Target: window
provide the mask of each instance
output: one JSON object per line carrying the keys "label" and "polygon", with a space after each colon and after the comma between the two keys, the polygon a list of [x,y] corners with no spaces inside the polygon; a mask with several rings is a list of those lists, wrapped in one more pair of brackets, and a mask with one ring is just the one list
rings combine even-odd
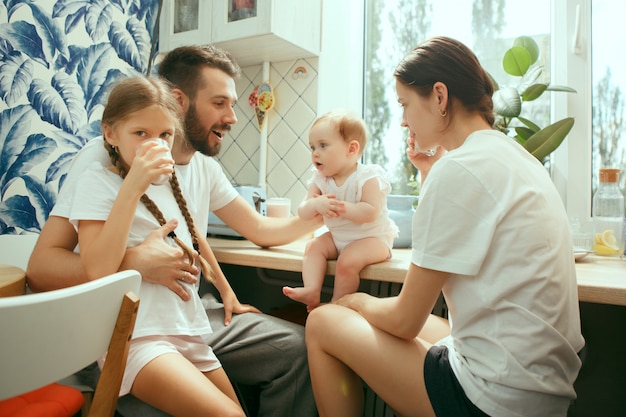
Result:
{"label": "window", "polygon": [[592,65],[592,160],[593,188],[597,188],[599,168],[621,168],[620,187],[623,191],[626,180],[626,139],[624,132],[626,125],[624,118],[624,104],[626,88],[626,58],[619,52],[623,46],[623,39],[619,36],[615,36],[615,29],[624,21],[620,17],[626,13],[626,6],[623,2],[615,0],[594,0],[591,5],[592,19],[592,43],[591,47]]}
{"label": "window", "polygon": [[[383,164],[393,177],[394,193],[410,193],[416,190],[409,180],[415,170],[405,157],[406,130],[400,127],[401,109],[396,104],[393,70],[404,54],[422,40],[434,35],[445,35],[461,40],[474,50],[484,66],[500,85],[513,83],[501,68],[501,58],[516,37],[523,35],[532,36],[539,45],[546,83],[573,87],[577,93],[545,93],[539,102],[524,103],[523,109],[532,115],[531,119],[542,126],[569,116],[575,117],[575,124],[567,138],[552,156],[548,167],[571,217],[577,217],[584,225],[591,217],[591,196],[597,180],[597,172],[600,167],[610,165],[626,171],[626,138],[624,134],[624,101],[622,92],[626,86],[626,59],[620,56],[620,38],[613,35],[626,9],[620,0],[525,0],[460,0],[441,2],[430,0],[400,0],[393,2],[382,0],[365,0],[364,101],[363,113],[371,131],[372,138],[365,155],[366,162]],[[624,172],[621,182],[623,188],[626,178]]]}

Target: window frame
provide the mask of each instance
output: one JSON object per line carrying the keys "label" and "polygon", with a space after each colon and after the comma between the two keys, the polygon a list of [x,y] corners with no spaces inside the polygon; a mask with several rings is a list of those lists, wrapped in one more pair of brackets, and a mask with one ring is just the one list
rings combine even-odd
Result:
{"label": "window frame", "polygon": [[552,49],[553,53],[552,70],[554,84],[570,86],[576,90],[577,94],[553,94],[552,113],[554,120],[569,116],[574,117],[575,123],[567,138],[554,154],[553,160],[552,179],[558,189],[570,218],[578,218],[582,225],[591,223],[592,177],[592,106],[593,94],[591,60],[591,0],[552,0]]}
{"label": "window frame", "polygon": [[[566,85],[575,89],[578,93],[572,94],[552,93],[551,110],[553,121],[570,116],[575,118],[575,123],[567,138],[553,154],[551,168],[551,177],[560,194],[570,218],[577,217],[583,226],[591,222],[592,174],[592,97],[591,46],[591,0],[551,0],[552,84]],[[322,45],[319,60],[318,109],[319,115],[338,106],[364,115],[364,98],[365,0],[349,0],[342,2],[323,0]],[[579,41],[580,49],[574,49],[575,35]]]}

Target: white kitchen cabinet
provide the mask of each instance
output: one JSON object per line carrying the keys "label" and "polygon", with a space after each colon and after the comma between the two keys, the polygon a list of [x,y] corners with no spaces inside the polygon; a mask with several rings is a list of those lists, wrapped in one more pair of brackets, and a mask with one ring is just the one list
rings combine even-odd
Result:
{"label": "white kitchen cabinet", "polygon": [[[166,52],[179,46],[202,43],[210,43],[210,31],[211,27],[210,18],[212,11],[213,0],[163,0],[159,26],[159,51]],[[208,41],[200,41],[205,39]]]}
{"label": "white kitchen cabinet", "polygon": [[[160,51],[164,52],[185,44],[203,44],[212,43],[232,53],[242,67],[267,61],[278,61],[316,56],[320,53],[321,25],[321,0],[164,0],[160,24]],[[181,22],[191,21],[186,30],[180,31]],[[192,18],[182,19],[188,15],[187,10],[191,10]]]}

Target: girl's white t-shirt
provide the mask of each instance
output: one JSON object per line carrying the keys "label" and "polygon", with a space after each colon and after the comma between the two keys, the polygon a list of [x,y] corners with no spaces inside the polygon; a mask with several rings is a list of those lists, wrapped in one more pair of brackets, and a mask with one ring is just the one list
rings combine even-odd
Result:
{"label": "girl's white t-shirt", "polygon": [[[111,164],[101,138],[94,138],[75,156],[51,214],[69,219],[75,226],[80,219],[106,220],[122,178],[106,169]],[[141,303],[133,337],[158,334],[172,334],[203,335],[211,333],[210,325],[198,294],[198,285],[183,284],[192,296],[192,300],[185,302],[165,286],[148,283],[144,278],[140,292]],[[218,210],[235,199],[239,195],[227,179],[218,163],[212,158],[196,153],[188,165],[175,165],[176,173],[189,210],[193,218],[199,237],[206,237],[209,210]],[[180,219],[176,233],[185,243],[191,246],[191,238],[185,222],[175,201],[169,183],[159,186],[150,186],[147,192],[168,220],[173,217]],[[150,232],[160,226],[156,219],[140,202],[129,240],[129,246],[135,246],[142,242]]]}

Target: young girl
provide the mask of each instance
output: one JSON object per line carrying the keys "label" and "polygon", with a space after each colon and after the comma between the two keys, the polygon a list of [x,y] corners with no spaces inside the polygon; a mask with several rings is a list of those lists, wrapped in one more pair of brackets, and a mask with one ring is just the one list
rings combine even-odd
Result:
{"label": "young girl", "polygon": [[[234,312],[244,311],[221,271],[212,252],[203,236],[198,236],[194,224],[194,203],[185,201],[173,167],[174,159],[163,154],[169,149],[152,139],[162,139],[172,146],[174,133],[181,131],[179,123],[181,109],[163,81],[147,78],[129,78],[118,83],[111,92],[102,116],[102,129],[111,164],[107,167],[95,162],[83,175],[78,182],[69,220],[77,227],[82,263],[90,280],[118,271],[127,247],[138,245],[153,230],[171,218],[178,219],[177,230],[167,238],[184,251],[190,263],[197,257],[207,278],[214,283],[225,303],[234,305]],[[174,416],[245,416],[235,392],[218,360],[202,338],[213,332],[198,294],[198,280],[186,272],[180,279],[191,299],[187,302],[164,286],[143,280],[139,295],[141,302],[121,388],[120,396],[131,393],[142,400]],[[171,175],[169,183],[152,186],[162,175]]]}
{"label": "young girl", "polygon": [[303,261],[303,288],[283,287],[283,293],[291,299],[306,304],[309,311],[320,304],[320,295],[328,259],[337,259],[332,301],[357,290],[360,282],[359,273],[367,265],[390,259],[394,239],[398,234],[398,228],[388,215],[386,198],[390,191],[390,184],[382,167],[375,165],[365,165],[358,162],[366,145],[367,131],[364,120],[348,112],[336,111],[324,114],[313,123],[309,137],[314,171],[306,198],[299,206],[298,213],[301,218],[306,219],[322,216],[329,231],[309,242],[305,250]]}

